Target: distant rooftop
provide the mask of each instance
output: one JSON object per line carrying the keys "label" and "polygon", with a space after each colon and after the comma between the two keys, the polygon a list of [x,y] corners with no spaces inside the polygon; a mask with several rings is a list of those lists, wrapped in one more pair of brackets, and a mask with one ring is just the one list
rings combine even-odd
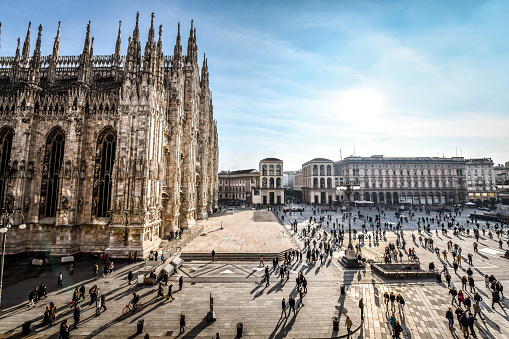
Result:
{"label": "distant rooftop", "polygon": [[263,159],[259,162],[272,161],[282,161],[281,159],[275,158],[266,158],[264,159]]}
{"label": "distant rooftop", "polygon": [[224,170],[219,173],[221,175],[235,175],[244,174],[257,173],[259,172],[255,169],[247,169],[245,170],[228,171],[224,171]]}

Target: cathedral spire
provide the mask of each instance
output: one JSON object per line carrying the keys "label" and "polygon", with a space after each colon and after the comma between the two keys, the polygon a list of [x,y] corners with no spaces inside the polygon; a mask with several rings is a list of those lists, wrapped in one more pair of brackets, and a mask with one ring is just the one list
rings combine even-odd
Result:
{"label": "cathedral spire", "polygon": [[196,31],[195,27],[193,30],[193,19],[191,22],[190,35],[188,40],[188,44],[187,49],[188,47],[186,59],[195,64],[197,64],[197,56],[196,35]]}
{"label": "cathedral spire", "polygon": [[1,50],[1,32],[2,24],[0,21],[0,52]]}
{"label": "cathedral spire", "polygon": [[182,67],[182,48],[180,30],[180,21],[178,24],[178,32],[176,40],[176,43],[174,47],[174,53],[172,61],[172,67],[174,71],[179,71]]}
{"label": "cathedral spire", "polygon": [[30,55],[30,40],[31,26],[31,22],[29,22],[26,38],[24,42],[22,53],[22,60],[21,58],[22,67],[28,67]]}
{"label": "cathedral spire", "polygon": [[[155,41],[154,20],[154,13],[152,13],[151,18],[151,26],[149,30],[148,39],[145,47],[144,56],[145,61],[144,64],[149,62],[150,59],[155,51]],[[149,67],[149,65],[145,66],[144,67],[144,68]]]}
{"label": "cathedral spire", "polygon": [[88,55],[90,50],[90,31],[91,21],[89,21],[87,26],[87,30],[86,37],[82,54],[84,55]]}
{"label": "cathedral spire", "polygon": [[157,43],[157,47],[158,53],[162,53],[162,23],[159,27],[159,38]]}
{"label": "cathedral spire", "polygon": [[121,53],[121,27],[122,21],[119,21],[119,26],[118,33],[115,50],[114,59],[114,64],[118,66],[120,65]]}
{"label": "cathedral spire", "polygon": [[18,36],[17,43],[17,47],[14,61],[14,65],[18,66],[20,61],[20,39]]}
{"label": "cathedral spire", "polygon": [[140,39],[139,30],[139,12],[137,12],[136,19],[136,23],[135,28],[133,32],[133,41],[139,43],[139,37]]}
{"label": "cathedral spire", "polygon": [[132,38],[133,39],[129,38],[128,50],[127,51],[126,61],[128,61],[126,70],[130,72],[137,72],[141,64],[141,47],[139,39],[139,12],[137,12],[136,19],[136,25],[134,31],[133,29],[133,34]]}
{"label": "cathedral spire", "polygon": [[38,37],[36,42],[36,46],[34,51],[33,58],[39,58],[40,60],[41,52],[41,43],[42,29],[42,25],[39,25],[38,32]]}
{"label": "cathedral spire", "polygon": [[61,21],[59,21],[58,29],[57,31],[57,35],[54,42],[53,51],[53,59],[57,59],[59,58],[60,48],[60,33]]}

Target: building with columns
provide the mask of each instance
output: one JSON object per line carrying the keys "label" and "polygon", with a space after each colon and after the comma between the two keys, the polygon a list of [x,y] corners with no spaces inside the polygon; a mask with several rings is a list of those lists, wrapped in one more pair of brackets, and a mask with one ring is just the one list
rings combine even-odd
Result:
{"label": "building with columns", "polygon": [[[302,194],[304,202],[330,205],[335,202],[342,201],[346,197],[335,188],[349,181],[358,183],[360,187],[352,196],[352,200],[363,201],[370,201],[376,204],[392,204],[407,203],[417,205],[450,204],[468,201],[466,177],[467,161],[461,157],[444,158],[434,157],[385,157],[381,155],[374,155],[370,157],[351,156],[337,162],[319,157],[302,164]],[[333,172],[328,171],[329,165],[333,165]]]}
{"label": "building with columns", "polygon": [[343,182],[355,180],[359,183],[361,189],[354,193],[353,199],[369,201],[376,203],[389,204],[408,203],[416,205],[426,205],[459,203],[466,201],[465,166],[465,160],[461,157],[444,158],[434,157],[385,157],[381,155],[375,155],[370,157],[350,156],[334,164],[340,186]]}
{"label": "building with columns", "polygon": [[276,158],[265,158],[259,162],[259,168],[260,184],[259,188],[253,189],[253,204],[274,205],[285,204],[283,181],[283,161]]}
{"label": "building with columns", "polygon": [[[87,26],[82,54],[73,56],[60,56],[60,22],[51,55],[43,56],[41,50],[43,31],[39,25],[35,47],[31,56],[31,24],[21,50],[19,38],[15,57],[0,57],[0,206],[13,212],[14,227],[9,232],[6,245],[7,253],[37,252],[55,256],[70,255],[81,252],[108,252],[114,257],[127,257],[128,253],[136,251],[142,256],[146,256],[177,230],[194,227],[196,219],[206,218],[217,206],[218,140],[217,125],[214,119],[207,60],[204,56],[201,71],[198,62],[197,34],[192,22],[187,45],[187,54],[183,55],[179,23],[172,55],[163,55],[162,24],[157,35],[153,14],[143,53],[139,30],[139,14],[127,47],[127,55],[122,54],[121,24],[113,55],[94,55],[91,23]],[[25,231],[15,226],[22,223],[28,225]]]}
{"label": "building with columns", "polygon": [[336,177],[334,174],[334,163],[332,160],[323,158],[316,158],[307,162],[302,165],[302,197],[303,201],[308,203],[332,205],[335,200],[336,202]]}

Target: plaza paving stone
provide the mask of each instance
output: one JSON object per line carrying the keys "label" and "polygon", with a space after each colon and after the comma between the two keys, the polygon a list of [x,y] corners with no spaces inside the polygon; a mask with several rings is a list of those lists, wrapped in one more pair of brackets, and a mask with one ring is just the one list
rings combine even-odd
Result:
{"label": "plaza paving stone", "polygon": [[[387,321],[390,314],[383,302],[383,292],[390,291],[403,294],[406,304],[404,312],[395,314],[403,326],[403,338],[458,338],[462,336],[456,320],[454,334],[448,328],[445,313],[450,302],[447,286],[432,279],[410,280],[390,280],[378,277],[369,269],[345,269],[338,263],[339,251],[335,251],[334,258],[328,257],[323,265],[305,265],[294,261],[289,281],[283,284],[272,274],[270,287],[260,284],[263,273],[256,262],[186,262],[170,280],[176,291],[178,276],[184,276],[184,289],[174,293],[174,302],[156,298],[157,286],[128,286],[126,279],[128,270],[132,268],[137,272],[147,272],[144,262],[130,265],[116,263],[116,271],[107,277],[91,278],[92,262],[77,262],[74,276],[65,275],[63,288],[56,288],[56,275],[62,268],[57,266],[44,272],[37,278],[22,279],[15,285],[5,287],[3,298],[4,311],[0,317],[0,338],[21,337],[21,323],[26,320],[34,321],[31,337],[58,337],[59,322],[66,318],[72,324],[72,313],[69,305],[74,287],[84,282],[89,290],[93,283],[98,285],[102,294],[106,294],[108,310],[97,317],[93,314],[95,309],[84,306],[79,328],[71,331],[72,338],[141,338],[148,331],[152,338],[212,338],[218,331],[222,338],[235,338],[237,322],[244,323],[244,338],[328,338],[346,334],[344,323],[346,314],[351,317],[356,328],[360,323],[358,300],[363,297],[366,305],[364,322],[352,338],[390,338],[390,328]],[[509,276],[509,261],[496,252],[482,252],[474,255],[475,272],[474,277],[483,299],[482,305],[486,319],[475,324],[479,338],[509,338],[507,310],[496,306],[493,310],[481,274],[495,274],[506,287]],[[299,303],[295,287],[295,279],[299,270],[304,272],[308,281],[308,292],[304,299],[305,306],[298,309],[297,315],[280,320],[282,299],[294,295]],[[414,247],[424,266],[433,260],[438,268],[442,265],[434,253],[408,240],[417,227],[410,220],[403,231],[409,247]],[[35,308],[28,308],[26,299],[32,287],[42,281],[48,285],[49,297],[40,301]],[[464,257],[471,250],[474,239],[470,237],[436,236],[433,228],[432,236],[437,246],[443,249],[449,238],[463,247]],[[41,327],[43,309],[51,300],[58,306],[57,321],[52,327]],[[141,301],[145,306],[141,312],[122,316],[122,309],[131,297],[133,290],[141,295]],[[387,232],[387,240],[376,246],[365,245],[363,252],[383,253],[386,243],[396,240],[393,232]],[[214,297],[214,309],[218,320],[210,324],[206,321],[210,292]],[[498,249],[496,241],[483,236],[479,248]],[[461,287],[460,278],[468,266],[463,265],[458,271],[459,275],[452,274],[455,287]],[[178,337],[180,313],[186,314],[186,331]],[[336,333],[332,331],[332,316],[340,316],[340,331]],[[139,319],[145,320],[144,333],[136,336],[136,324]],[[340,286],[346,284],[346,295],[341,295]],[[220,216],[208,221],[220,222]],[[296,239],[302,246],[302,241],[297,234]],[[508,307],[508,303],[504,298],[503,304]],[[387,212],[387,220],[392,221]]]}

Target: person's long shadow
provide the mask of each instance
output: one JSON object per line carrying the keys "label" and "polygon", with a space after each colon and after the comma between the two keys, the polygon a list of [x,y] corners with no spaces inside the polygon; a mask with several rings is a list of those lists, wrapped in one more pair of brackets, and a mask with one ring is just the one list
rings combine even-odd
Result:
{"label": "person's long shadow", "polygon": [[285,286],[279,282],[277,283],[270,289],[269,290],[267,293],[267,295],[273,292],[276,293],[277,293],[283,290],[283,286]]}
{"label": "person's long shadow", "polygon": [[182,338],[190,339],[195,338],[199,335],[201,331],[208,327],[212,323],[208,321],[206,315],[198,324],[186,333],[177,335],[176,338],[180,337],[180,335],[183,335]]}

